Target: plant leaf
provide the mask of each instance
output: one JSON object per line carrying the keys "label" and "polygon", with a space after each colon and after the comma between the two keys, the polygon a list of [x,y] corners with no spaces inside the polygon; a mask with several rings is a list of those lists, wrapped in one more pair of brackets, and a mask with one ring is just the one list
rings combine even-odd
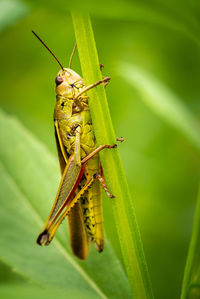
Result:
{"label": "plant leaf", "polygon": [[74,299],[81,298],[100,298],[97,296],[95,297],[95,294],[91,296],[91,293],[86,290],[86,289],[81,293],[79,289],[75,289],[68,286],[69,287],[65,291],[57,289],[53,289],[48,287],[48,289],[45,289],[33,284],[29,283],[17,283],[19,284],[14,283],[10,284],[11,283],[6,283],[2,284],[1,282],[0,293],[0,297],[2,298],[17,299],[27,299],[25,298],[33,299],[37,298],[38,299],[54,299],[57,297],[61,299],[70,298]]}
{"label": "plant leaf", "polygon": [[199,298],[200,296],[200,188],[197,200],[195,212],[191,238],[189,250],[185,268],[182,290],[181,299],[194,298]]}
{"label": "plant leaf", "polygon": [[[152,298],[153,296],[145,259],[139,232],[135,216],[132,199],[130,194],[118,151],[114,149],[100,152],[100,156],[106,180],[108,182],[110,189],[116,197],[112,204],[114,219],[118,234],[119,242],[126,270],[132,290],[134,298]],[[102,78],[100,73],[98,56],[91,23],[89,15],[84,15],[73,12],[72,16],[76,38],[79,55],[84,81],[86,86],[96,82]],[[95,134],[98,144],[114,144],[116,139],[111,119],[104,87],[102,84],[88,91],[90,110],[94,127]]]}
{"label": "plant leaf", "polygon": [[141,98],[148,107],[160,117],[178,130],[200,151],[200,130],[197,122],[192,114],[177,95],[174,94],[170,89],[157,79],[145,71],[138,67],[124,63],[121,63],[119,67],[118,72],[121,77],[127,81],[135,88],[136,88],[141,96]]}
{"label": "plant leaf", "polygon": [[124,296],[130,299],[130,290],[128,281],[119,262],[116,258],[107,241],[104,253],[99,254],[92,248],[90,255],[87,261],[83,263],[79,261],[72,255],[68,245],[67,234],[64,222],[55,239],[49,247],[41,247],[36,245],[35,240],[44,223],[51,206],[49,199],[53,200],[59,181],[59,168],[58,164],[45,147],[39,142],[14,118],[8,117],[2,112],[0,112],[0,136],[2,141],[0,149],[0,158],[1,164],[0,171],[1,181],[0,196],[1,200],[0,219],[1,230],[0,239],[0,259],[21,275],[45,288],[58,288],[64,291],[79,292],[81,296],[87,293],[88,297],[114,298]]}

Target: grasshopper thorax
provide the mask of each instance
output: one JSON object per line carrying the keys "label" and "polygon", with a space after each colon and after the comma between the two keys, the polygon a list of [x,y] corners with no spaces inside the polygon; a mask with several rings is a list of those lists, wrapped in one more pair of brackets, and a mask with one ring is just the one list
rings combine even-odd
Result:
{"label": "grasshopper thorax", "polygon": [[63,68],[65,69],[61,69],[58,74],[55,81],[56,83],[56,93],[58,96],[62,96],[68,98],[73,98],[78,91],[82,88],[84,87],[84,82],[82,78],[74,71],[73,70],[68,68]]}

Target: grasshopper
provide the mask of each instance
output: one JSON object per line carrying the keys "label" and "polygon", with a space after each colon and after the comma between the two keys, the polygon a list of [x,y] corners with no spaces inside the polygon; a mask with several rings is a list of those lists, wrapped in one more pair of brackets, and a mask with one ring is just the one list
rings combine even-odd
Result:
{"label": "grasshopper", "polygon": [[103,187],[107,195],[111,198],[115,197],[110,194],[106,185],[98,153],[105,148],[114,148],[118,145],[105,145],[97,146],[92,124],[88,101],[87,91],[102,83],[105,85],[109,82],[110,78],[106,77],[99,81],[86,87],[83,80],[76,72],[71,69],[72,58],[75,51],[76,45],[74,48],[70,60],[68,68],[64,68],[52,52],[33,30],[32,32],[54,57],[59,64],[61,68],[56,78],[56,105],[54,111],[54,122],[56,143],[62,177],[58,190],[55,201],[49,215],[43,228],[37,239],[38,245],[48,245],[53,238],[59,226],[67,215],[68,221],[71,247],[74,254],[81,259],[86,259],[89,252],[89,244],[91,240],[94,244],[100,253],[104,247],[104,237],[102,213],[101,187]]}

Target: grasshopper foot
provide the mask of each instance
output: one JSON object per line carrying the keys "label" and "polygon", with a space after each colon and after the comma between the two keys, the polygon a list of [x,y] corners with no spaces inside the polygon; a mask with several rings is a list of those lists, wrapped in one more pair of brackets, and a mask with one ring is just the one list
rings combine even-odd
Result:
{"label": "grasshopper foot", "polygon": [[123,142],[124,142],[124,138],[122,137],[118,138],[116,138],[116,141]]}
{"label": "grasshopper foot", "polygon": [[99,66],[100,66],[100,70],[101,72],[104,67],[104,65],[100,63]]}
{"label": "grasshopper foot", "polygon": [[95,179],[98,179],[102,187],[105,191],[109,198],[115,198],[115,196],[110,193],[106,184],[104,176],[98,173],[97,172],[94,176]]}

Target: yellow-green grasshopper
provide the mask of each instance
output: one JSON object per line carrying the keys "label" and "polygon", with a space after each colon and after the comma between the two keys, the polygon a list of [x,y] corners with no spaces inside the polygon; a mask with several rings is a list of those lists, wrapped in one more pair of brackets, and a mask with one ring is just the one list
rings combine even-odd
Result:
{"label": "yellow-green grasshopper", "polygon": [[68,216],[69,229],[71,246],[73,252],[79,259],[86,259],[89,252],[89,242],[93,241],[98,251],[101,252],[104,246],[104,235],[102,219],[101,186],[103,187],[109,197],[113,197],[106,186],[99,158],[98,152],[105,148],[113,148],[117,145],[105,145],[97,146],[92,124],[88,102],[88,97],[86,93],[88,90],[102,83],[106,85],[110,78],[106,77],[99,81],[86,87],[82,78],[75,72],[71,68],[71,63],[75,48],[73,50],[68,68],[64,68],[56,57],[34,31],[34,34],[53,56],[59,64],[61,68],[56,78],[56,106],[54,112],[54,123],[57,148],[62,176],[60,184],[54,204],[42,231],[37,238],[38,245],[48,245],[53,238],[59,226],[66,216]]}

